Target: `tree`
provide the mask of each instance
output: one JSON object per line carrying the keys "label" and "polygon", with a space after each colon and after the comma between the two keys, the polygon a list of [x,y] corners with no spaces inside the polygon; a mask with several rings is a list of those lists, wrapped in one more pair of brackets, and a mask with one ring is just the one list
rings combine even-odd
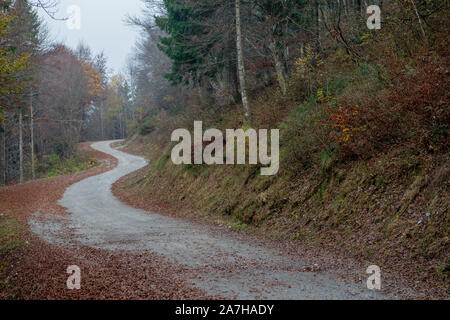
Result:
{"label": "tree", "polygon": [[103,80],[90,61],[80,60],[73,51],[62,45],[56,45],[42,57],[38,74],[38,95],[36,103],[35,117],[37,121],[37,134],[41,136],[39,148],[43,154],[55,152],[62,157],[67,157],[71,155],[76,144],[82,139],[87,121],[94,102],[101,100]]}
{"label": "tree", "polygon": [[[23,75],[24,71],[28,69],[30,65],[30,53],[25,52],[17,53],[17,39],[14,38],[13,30],[12,30],[14,22],[19,18],[18,13],[10,7],[6,7],[0,14],[0,89],[0,112],[1,112],[12,107],[12,102],[16,96],[24,92],[26,85]],[[6,3],[3,4],[5,7]]]}
{"label": "tree", "polygon": [[[23,166],[24,162],[23,123],[23,116],[28,106],[28,92],[33,83],[33,67],[40,44],[39,34],[40,30],[40,23],[36,13],[28,2],[23,0],[15,1],[2,1],[2,11],[0,14],[0,32],[2,36],[0,43],[0,106],[1,120],[6,121],[4,113],[6,109],[11,113],[16,113],[18,120],[18,128],[11,127],[11,131],[18,130],[18,163],[19,181],[24,182],[24,171]],[[10,143],[4,142],[4,148],[8,148]],[[9,166],[4,165],[4,171]],[[10,153],[4,150],[3,154]],[[4,134],[4,140],[8,139]],[[16,116],[11,118],[15,120]],[[6,125],[6,131],[9,131]],[[8,158],[4,162],[8,162]]]}
{"label": "tree", "polygon": [[244,110],[245,112],[244,116],[246,123],[249,119],[250,115],[247,93],[246,84],[245,67],[244,62],[243,47],[242,38],[241,15],[241,9],[240,0],[235,0],[236,16],[236,38],[237,46],[238,68],[239,78],[240,84],[240,88]]}
{"label": "tree", "polygon": [[[172,84],[183,84],[193,86],[198,85],[210,92],[221,93],[225,98],[225,102],[234,102],[238,94],[238,69],[236,23],[235,17],[236,11],[235,2],[220,2],[207,0],[201,1],[193,1],[165,0],[164,4],[166,9],[165,15],[158,16],[155,21],[157,26],[169,36],[160,37],[159,48],[172,60],[172,72],[166,75]],[[248,108],[248,99],[242,102]],[[241,90],[246,98],[245,90]]]}
{"label": "tree", "polygon": [[107,136],[116,139],[121,139],[125,138],[126,134],[126,121],[125,108],[127,104],[128,96],[128,87],[123,76],[117,75],[111,78],[108,84],[108,92],[107,99],[105,103],[105,119],[106,125],[108,129]]}

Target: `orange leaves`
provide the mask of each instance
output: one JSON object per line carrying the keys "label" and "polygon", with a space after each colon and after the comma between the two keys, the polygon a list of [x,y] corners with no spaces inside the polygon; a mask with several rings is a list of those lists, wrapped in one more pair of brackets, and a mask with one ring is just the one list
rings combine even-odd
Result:
{"label": "orange leaves", "polygon": [[0,36],[4,37],[8,35],[10,32],[9,26],[10,24],[14,19],[14,18],[12,15],[4,13],[0,13]]}
{"label": "orange leaves", "polygon": [[356,109],[350,110],[346,112],[341,109],[335,109],[327,107],[329,113],[328,118],[328,122],[321,123],[324,125],[329,127],[338,128],[335,132],[336,133],[331,135],[331,138],[341,143],[345,143],[349,141],[353,135],[354,130],[359,132],[360,128],[352,128],[352,124],[353,120],[360,112]]}
{"label": "orange leaves", "polygon": [[343,144],[347,142],[352,138],[353,132],[359,130],[352,127],[353,120],[359,113],[357,107],[353,109],[352,108],[346,109],[339,107],[335,107],[333,108],[328,105],[330,98],[325,96],[323,89],[319,88],[317,91],[316,99],[317,103],[322,104],[328,111],[328,119],[324,122],[321,123],[321,125],[336,129],[331,132],[330,138]]}
{"label": "orange leaves", "polygon": [[28,54],[15,55],[10,48],[10,39],[7,38],[11,31],[10,26],[15,17],[10,14],[0,12],[0,90],[0,95],[7,96],[22,93],[25,87],[24,80],[20,77],[21,73],[29,67],[30,63],[30,55]]}
{"label": "orange leaves", "polygon": [[89,93],[92,97],[92,98],[96,98],[100,97],[103,91],[103,84],[102,77],[90,63],[86,61],[82,61],[82,66],[87,78],[88,83]]}

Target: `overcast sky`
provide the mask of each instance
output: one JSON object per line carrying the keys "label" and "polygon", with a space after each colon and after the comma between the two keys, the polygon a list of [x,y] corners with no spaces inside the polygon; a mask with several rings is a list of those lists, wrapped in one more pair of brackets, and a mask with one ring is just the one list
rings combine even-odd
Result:
{"label": "overcast sky", "polygon": [[67,21],[56,21],[51,19],[40,9],[39,14],[46,22],[50,31],[51,38],[55,40],[63,42],[74,49],[81,40],[90,46],[94,54],[104,52],[108,59],[108,66],[116,72],[120,71],[125,67],[126,59],[139,35],[139,30],[133,27],[127,26],[124,21],[127,15],[139,15],[140,9],[144,6],[140,0],[60,0],[59,3],[57,17],[68,17],[67,9],[74,5],[80,7],[80,17],[81,24],[79,30],[75,28],[69,29]]}

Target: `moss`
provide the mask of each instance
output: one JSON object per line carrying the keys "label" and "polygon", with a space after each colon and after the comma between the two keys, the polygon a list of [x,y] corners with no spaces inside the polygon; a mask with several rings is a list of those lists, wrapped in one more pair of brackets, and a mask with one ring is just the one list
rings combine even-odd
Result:
{"label": "moss", "polygon": [[231,228],[238,231],[242,231],[247,229],[248,225],[240,221],[237,221],[231,224]]}
{"label": "moss", "polygon": [[171,157],[171,153],[170,150],[167,150],[158,160],[154,166],[156,170],[162,170],[166,165],[168,161]]}

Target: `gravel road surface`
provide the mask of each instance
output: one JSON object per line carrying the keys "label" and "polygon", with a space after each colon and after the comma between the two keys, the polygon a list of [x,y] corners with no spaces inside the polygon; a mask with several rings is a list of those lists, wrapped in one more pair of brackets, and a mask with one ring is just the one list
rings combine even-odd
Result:
{"label": "gravel road surface", "polygon": [[147,161],[140,157],[119,151],[110,147],[111,141],[92,143],[92,148],[110,155],[118,159],[118,167],[105,173],[85,179],[69,187],[59,202],[71,214],[63,217],[36,213],[30,221],[31,230],[50,243],[63,247],[78,246],[88,246],[100,249],[116,249],[137,252],[149,250],[161,255],[171,262],[185,266],[191,270],[188,281],[195,286],[204,289],[207,293],[218,297],[238,299],[382,299],[387,297],[366,289],[365,280],[360,283],[345,283],[332,273],[316,271],[306,262],[284,255],[273,249],[235,239],[223,232],[220,227],[212,227],[140,210],[124,204],[115,198],[111,191],[112,184],[122,177],[147,165]]}

